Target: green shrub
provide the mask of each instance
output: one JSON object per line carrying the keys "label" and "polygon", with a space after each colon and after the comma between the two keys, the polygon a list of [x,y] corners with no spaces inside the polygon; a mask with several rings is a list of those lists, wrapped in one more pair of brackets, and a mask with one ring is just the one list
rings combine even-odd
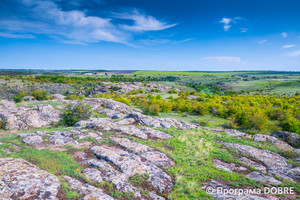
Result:
{"label": "green shrub", "polygon": [[35,90],[30,94],[37,100],[47,100],[48,98],[48,93],[47,91],[43,91],[39,89],[40,90]]}
{"label": "green shrub", "polygon": [[63,111],[62,117],[60,123],[59,121],[59,125],[72,126],[81,120],[85,120],[89,119],[92,114],[91,107],[87,105],[82,103],[79,103],[75,105],[71,104],[68,104]]}
{"label": "green shrub", "polygon": [[150,105],[149,110],[149,114],[154,115],[159,115],[161,109],[160,108],[158,104],[152,104],[154,105]]}
{"label": "green shrub", "polygon": [[17,103],[21,102],[23,97],[27,96],[27,94],[24,90],[20,90],[22,91],[19,91],[19,93],[13,97],[13,100]]}
{"label": "green shrub", "polygon": [[72,95],[68,95],[66,98],[66,99],[71,100],[80,100],[80,101],[86,98],[85,97],[84,95],[79,96],[75,94]]}
{"label": "green shrub", "polygon": [[0,114],[0,129],[6,129],[7,121],[6,117],[4,115]]}

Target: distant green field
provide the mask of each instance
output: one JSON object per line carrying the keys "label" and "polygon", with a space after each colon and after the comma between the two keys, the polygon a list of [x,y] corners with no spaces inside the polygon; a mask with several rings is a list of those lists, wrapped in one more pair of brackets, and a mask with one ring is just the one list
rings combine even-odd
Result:
{"label": "distant green field", "polygon": [[228,75],[226,73],[214,72],[191,72],[173,71],[136,71],[138,72],[134,72],[134,74],[141,75],[162,75],[185,76],[202,76],[206,75],[213,76],[224,76]]}

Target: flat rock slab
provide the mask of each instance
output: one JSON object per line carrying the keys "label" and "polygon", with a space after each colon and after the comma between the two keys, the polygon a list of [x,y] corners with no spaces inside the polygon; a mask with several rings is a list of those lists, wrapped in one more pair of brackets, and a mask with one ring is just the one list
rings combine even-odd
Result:
{"label": "flat rock slab", "polygon": [[88,184],[84,184],[77,180],[73,178],[66,176],[63,177],[67,180],[67,181],[72,189],[77,191],[82,195],[84,196],[83,200],[114,200],[114,198],[104,193],[102,189],[98,188]]}
{"label": "flat rock slab", "polygon": [[139,127],[131,126],[119,126],[121,127],[114,128],[114,130],[123,134],[131,135],[137,137],[144,139],[148,139],[148,137],[146,133],[138,128]]}
{"label": "flat rock slab", "polygon": [[111,162],[121,170],[125,175],[129,177],[138,174],[149,174],[149,180],[156,189],[160,192],[166,192],[170,191],[173,187],[172,178],[168,174],[158,167],[152,163],[143,161],[139,156],[131,154],[125,151],[121,150],[116,150],[105,147],[95,146],[90,149],[98,158]]}
{"label": "flat rock slab", "polygon": [[245,157],[241,157],[240,159],[237,159],[244,164],[256,169],[265,173],[267,172],[266,167],[260,164],[249,159]]}
{"label": "flat rock slab", "polygon": [[57,177],[45,171],[40,169],[34,165],[22,159],[6,158],[0,158],[0,199],[42,199],[57,200],[56,196],[60,187],[60,183]]}
{"label": "flat rock slab", "polygon": [[238,171],[246,171],[247,169],[247,168],[240,166],[237,165],[233,163],[227,163],[217,159],[214,159],[213,162],[214,165],[218,168],[222,170],[229,171],[227,172]]}
{"label": "flat rock slab", "polygon": [[255,180],[266,184],[277,185],[281,184],[282,182],[278,180],[277,180],[274,178],[273,177],[262,174],[259,172],[254,171],[254,172],[249,173],[251,174],[246,175],[247,178]]}
{"label": "flat rock slab", "polygon": [[221,142],[221,144],[225,145],[225,146],[236,150],[245,155],[248,155],[254,158],[262,163],[267,169],[267,173],[271,175],[276,175],[286,180],[296,182],[291,177],[295,176],[289,172],[292,166],[291,164],[288,164],[286,159],[278,154],[267,150],[262,149],[258,149],[250,146],[237,144],[233,143],[229,143]]}
{"label": "flat rock slab", "polygon": [[145,133],[149,135],[149,137],[153,138],[164,139],[170,139],[172,136],[164,132],[153,129],[146,127],[140,127],[140,130],[144,131]]}
{"label": "flat rock slab", "polygon": [[145,159],[149,162],[158,166],[171,167],[174,163],[172,159],[170,158],[165,154],[156,150],[153,148],[146,145],[141,144],[137,142],[132,141],[126,138],[113,138],[113,141],[119,144],[120,146],[124,148],[129,152],[134,153]]}
{"label": "flat rock slab", "polygon": [[267,141],[271,143],[277,147],[279,149],[283,151],[292,151],[297,152],[297,150],[292,147],[288,144],[287,143],[280,140],[275,137],[269,136],[267,135],[257,134],[253,136],[253,140],[258,142],[262,142]]}

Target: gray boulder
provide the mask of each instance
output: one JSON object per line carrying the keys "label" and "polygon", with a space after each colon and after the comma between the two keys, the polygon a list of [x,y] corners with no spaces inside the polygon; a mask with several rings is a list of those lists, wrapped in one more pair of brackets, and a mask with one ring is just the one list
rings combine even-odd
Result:
{"label": "gray boulder", "polygon": [[56,196],[60,187],[60,183],[57,177],[42,170],[38,168],[34,165],[22,159],[6,158],[0,158],[0,195],[0,199],[5,199],[9,200],[16,199],[41,199],[58,200]]}
{"label": "gray boulder", "polygon": [[289,132],[281,131],[275,131],[270,135],[277,138],[285,142],[286,142],[292,146],[296,148],[299,148],[300,146],[300,136],[298,134]]}

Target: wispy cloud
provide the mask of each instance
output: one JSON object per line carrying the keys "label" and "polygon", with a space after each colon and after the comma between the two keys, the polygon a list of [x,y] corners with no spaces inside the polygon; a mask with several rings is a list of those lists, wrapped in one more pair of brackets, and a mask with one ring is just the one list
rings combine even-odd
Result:
{"label": "wispy cloud", "polygon": [[14,34],[10,33],[0,32],[0,37],[9,38],[22,38],[22,39],[26,38],[31,39],[35,38],[35,36],[26,34]]}
{"label": "wispy cloud", "polygon": [[223,24],[224,31],[225,31],[227,32],[230,28],[232,25],[230,24],[234,23],[238,23],[236,22],[242,18],[240,17],[237,17],[233,18],[223,18],[218,22]]}
{"label": "wispy cloud", "polygon": [[147,45],[156,45],[171,44],[179,44],[187,42],[192,40],[192,38],[189,38],[182,40],[177,41],[168,39],[161,39],[155,38],[157,39],[144,39],[139,41],[139,43],[141,43]]}
{"label": "wispy cloud", "polygon": [[287,37],[287,33],[286,32],[282,32],[281,34],[283,38],[286,38]]}
{"label": "wispy cloud", "polygon": [[248,28],[240,28],[241,31],[239,32],[244,33],[248,31]]}
{"label": "wispy cloud", "polygon": [[297,46],[295,44],[292,44],[288,45],[283,45],[282,48],[291,48]]}
{"label": "wispy cloud", "polygon": [[300,56],[300,50],[298,50],[296,51],[288,52],[284,54],[285,56],[294,57]]}
{"label": "wispy cloud", "polygon": [[259,44],[263,44],[267,42],[267,40],[262,40],[257,43]]}
{"label": "wispy cloud", "polygon": [[150,31],[158,31],[167,29],[177,25],[178,24],[169,24],[166,22],[160,21],[155,18],[151,16],[147,16],[147,15],[141,13],[135,9],[135,10],[132,11],[128,13],[121,13],[114,15],[118,18],[122,19],[131,20],[133,21],[133,25],[130,25],[122,24],[119,26],[126,30],[139,32]]}
{"label": "wispy cloud", "polygon": [[205,57],[201,59],[208,60],[212,60],[220,62],[230,62],[237,63],[241,62],[241,58],[240,57],[236,57],[222,56],[217,56],[213,57]]}
{"label": "wispy cloud", "polygon": [[[162,21],[150,15],[142,14],[135,9],[134,11],[120,14],[117,16],[106,17],[94,16],[89,16],[86,11],[76,10],[62,10],[59,4],[63,2],[59,0],[17,0],[26,8],[24,12],[28,12],[28,19],[18,19],[16,15],[15,20],[6,19],[0,20],[0,26],[2,30],[5,30],[0,37],[30,37],[42,34],[66,43],[79,44],[96,43],[102,41],[120,43],[132,46],[133,39],[136,33],[137,32],[142,33],[148,31],[158,31],[173,27],[177,24],[170,24],[164,21]],[[83,0],[76,0],[73,5],[80,6]],[[101,3],[103,0],[93,0],[94,3]],[[120,25],[119,19],[127,19]],[[18,33],[24,33],[22,35]]]}

